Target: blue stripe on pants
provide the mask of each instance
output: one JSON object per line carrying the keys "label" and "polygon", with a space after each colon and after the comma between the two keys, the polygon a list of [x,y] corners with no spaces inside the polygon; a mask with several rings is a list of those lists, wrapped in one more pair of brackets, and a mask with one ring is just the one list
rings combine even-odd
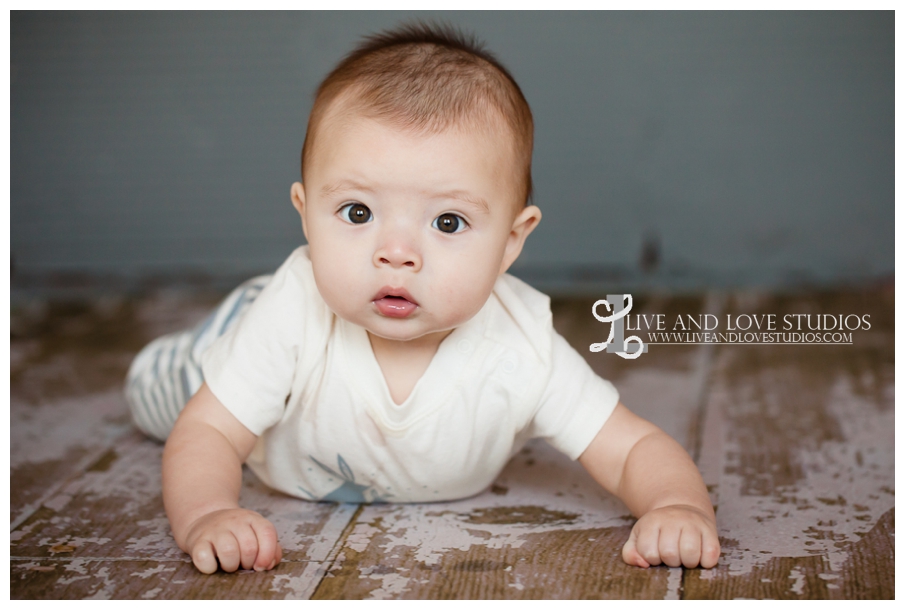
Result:
{"label": "blue stripe on pants", "polygon": [[202,385],[201,356],[212,343],[237,323],[273,276],[267,275],[253,278],[237,288],[204,320],[192,329],[163,336],[153,341],[139,352],[130,366],[125,385],[125,395],[135,425],[147,435],[165,441],[183,407]]}

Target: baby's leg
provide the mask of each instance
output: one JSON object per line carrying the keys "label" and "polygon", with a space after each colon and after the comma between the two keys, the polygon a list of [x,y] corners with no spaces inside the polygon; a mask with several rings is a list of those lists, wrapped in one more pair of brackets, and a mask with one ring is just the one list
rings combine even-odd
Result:
{"label": "baby's leg", "polygon": [[180,411],[202,385],[201,357],[207,348],[238,321],[273,276],[265,275],[248,280],[236,289],[203,321],[193,329],[160,337],[149,344],[134,358],[127,375],[125,390],[126,397],[135,425],[146,434],[159,440],[165,440],[172,428]]}

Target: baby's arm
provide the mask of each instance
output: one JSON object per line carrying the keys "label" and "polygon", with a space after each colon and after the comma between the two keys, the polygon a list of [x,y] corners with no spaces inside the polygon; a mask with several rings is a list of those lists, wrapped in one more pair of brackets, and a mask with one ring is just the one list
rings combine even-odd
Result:
{"label": "baby's arm", "polygon": [[219,565],[224,571],[233,572],[241,565],[244,569],[267,570],[279,563],[282,554],[273,525],[258,513],[239,508],[238,501],[242,477],[242,465],[255,445],[257,437],[235,418],[204,384],[181,412],[167,441],[163,456],[163,499],[174,537],[179,547],[191,556],[196,567],[203,573],[214,573]]}
{"label": "baby's arm", "polygon": [[602,486],[622,499],[633,514],[639,517],[622,551],[624,562],[644,568],[662,563],[674,567],[713,567],[721,554],[714,513],[706,488],[695,464],[679,444],[651,423],[633,414],[620,403],[590,445],[578,460]]}

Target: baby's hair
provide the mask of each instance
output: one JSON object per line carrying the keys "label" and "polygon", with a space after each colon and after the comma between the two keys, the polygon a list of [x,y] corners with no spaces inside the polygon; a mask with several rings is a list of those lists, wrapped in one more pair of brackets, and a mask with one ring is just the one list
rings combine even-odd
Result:
{"label": "baby's hair", "polygon": [[499,133],[500,122],[510,130],[514,156],[522,170],[520,201],[527,203],[532,191],[531,162],[533,143],[533,118],[526,100],[512,76],[473,36],[465,35],[449,26],[420,23],[412,23],[368,37],[329,74],[317,90],[302,151],[302,175],[313,152],[317,129],[332,103],[341,97],[347,107],[364,115],[402,128],[424,133],[438,133],[458,124]]}

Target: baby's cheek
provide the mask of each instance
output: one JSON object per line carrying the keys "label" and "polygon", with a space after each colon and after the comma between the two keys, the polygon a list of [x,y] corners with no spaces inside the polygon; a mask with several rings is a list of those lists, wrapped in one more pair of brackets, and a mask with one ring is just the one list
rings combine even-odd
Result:
{"label": "baby's cheek", "polygon": [[445,321],[448,325],[457,326],[466,322],[476,315],[485,304],[490,292],[476,291],[473,286],[469,286],[457,291],[453,290],[448,292],[441,297],[444,304],[445,316]]}
{"label": "baby's cheek", "polygon": [[482,308],[490,296],[498,274],[490,273],[483,267],[476,268],[463,265],[451,272],[442,284],[443,288],[443,298],[457,310],[470,312],[469,318]]}

